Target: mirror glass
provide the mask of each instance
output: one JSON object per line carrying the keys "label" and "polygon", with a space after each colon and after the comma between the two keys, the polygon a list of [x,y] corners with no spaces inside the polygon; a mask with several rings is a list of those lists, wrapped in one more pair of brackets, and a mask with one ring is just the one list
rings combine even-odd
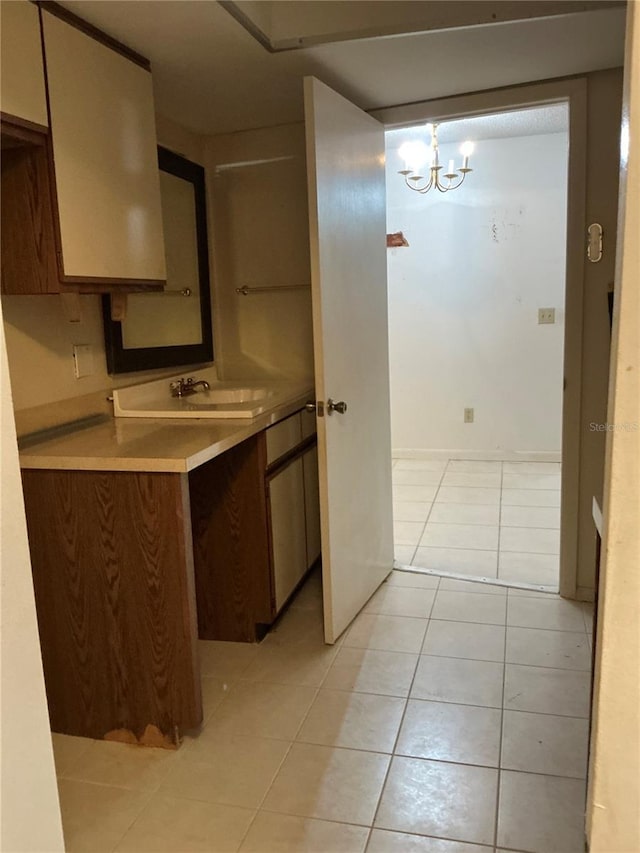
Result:
{"label": "mirror glass", "polygon": [[167,284],[164,292],[128,294],[126,318],[120,322],[111,321],[109,297],[104,298],[103,308],[108,369],[110,373],[116,373],[213,361],[207,235],[205,179],[204,168],[166,149],[158,148],[167,276]]}

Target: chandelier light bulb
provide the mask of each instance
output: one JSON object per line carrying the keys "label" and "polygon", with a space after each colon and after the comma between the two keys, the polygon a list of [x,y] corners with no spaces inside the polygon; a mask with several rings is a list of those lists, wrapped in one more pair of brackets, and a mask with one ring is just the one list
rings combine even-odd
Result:
{"label": "chandelier light bulb", "polygon": [[[454,160],[450,159],[448,163],[448,171],[444,171],[444,167],[440,165],[437,133],[438,123],[427,123],[424,129],[432,135],[428,146],[424,141],[414,140],[408,141],[402,144],[399,149],[399,156],[403,159],[405,168],[399,172],[408,188],[424,195],[433,188],[444,194],[461,186],[467,176],[472,170],[469,165],[469,158],[474,149],[474,144],[469,141],[464,142],[460,149],[463,156],[463,165],[456,171]],[[425,164],[429,164],[428,173],[425,177],[419,172]]]}
{"label": "chandelier light bulb", "polygon": [[419,171],[430,159],[430,152],[428,147],[423,141],[411,141],[403,143],[399,150],[399,154],[401,158],[405,163],[405,167],[413,172]]}

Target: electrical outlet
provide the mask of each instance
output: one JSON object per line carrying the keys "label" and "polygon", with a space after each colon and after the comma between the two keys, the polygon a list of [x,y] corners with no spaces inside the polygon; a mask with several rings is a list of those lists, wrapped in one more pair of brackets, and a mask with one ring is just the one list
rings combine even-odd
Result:
{"label": "electrical outlet", "polygon": [[464,423],[474,423],[474,408],[464,408]]}
{"label": "electrical outlet", "polygon": [[555,324],[555,308],[538,308],[538,324]]}
{"label": "electrical outlet", "polygon": [[92,345],[86,344],[84,345],[73,345],[74,372],[77,379],[94,374],[94,362],[93,349]]}

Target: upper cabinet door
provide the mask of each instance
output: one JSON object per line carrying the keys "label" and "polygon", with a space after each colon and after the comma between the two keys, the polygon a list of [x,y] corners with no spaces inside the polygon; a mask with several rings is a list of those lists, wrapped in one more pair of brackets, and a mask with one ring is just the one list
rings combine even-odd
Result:
{"label": "upper cabinet door", "polygon": [[12,2],[3,2],[0,7],[1,23],[1,90],[0,95],[2,112],[30,123],[44,127],[48,124],[41,38],[38,8],[27,0],[12,0]]}
{"label": "upper cabinet door", "polygon": [[97,278],[113,283],[164,283],[166,277],[152,79],[149,71],[52,14],[43,11],[42,15],[62,260],[62,281],[72,283]]}

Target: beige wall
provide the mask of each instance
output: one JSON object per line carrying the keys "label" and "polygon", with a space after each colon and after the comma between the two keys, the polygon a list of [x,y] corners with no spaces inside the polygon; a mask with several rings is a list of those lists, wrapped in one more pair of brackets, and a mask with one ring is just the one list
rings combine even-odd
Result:
{"label": "beige wall", "polygon": [[[214,307],[214,329],[218,366],[225,378],[246,378],[268,376],[298,378],[312,376],[313,355],[304,125],[288,125],[279,127],[223,135],[210,138],[207,147],[212,242]],[[245,296],[237,295],[235,289],[243,286],[306,285],[303,289]]]}
{"label": "beige wall", "polygon": [[23,500],[22,496],[6,354],[0,311],[0,378],[1,432],[0,436],[2,479],[1,506],[1,612],[2,634],[1,657],[1,704],[2,726],[1,757],[1,812],[0,849],[12,853],[36,853],[60,851],[64,849],[38,634]]}
{"label": "beige wall", "polygon": [[639,440],[640,398],[638,375],[640,368],[640,303],[638,287],[640,272],[640,14],[629,3],[625,92],[623,119],[623,147],[630,140],[628,159],[622,158],[619,250],[616,265],[616,314],[614,325],[608,422],[618,428],[607,435],[607,445],[604,506],[603,555],[601,567],[589,792],[586,806],[591,853],[636,853],[640,848],[640,460]]}

